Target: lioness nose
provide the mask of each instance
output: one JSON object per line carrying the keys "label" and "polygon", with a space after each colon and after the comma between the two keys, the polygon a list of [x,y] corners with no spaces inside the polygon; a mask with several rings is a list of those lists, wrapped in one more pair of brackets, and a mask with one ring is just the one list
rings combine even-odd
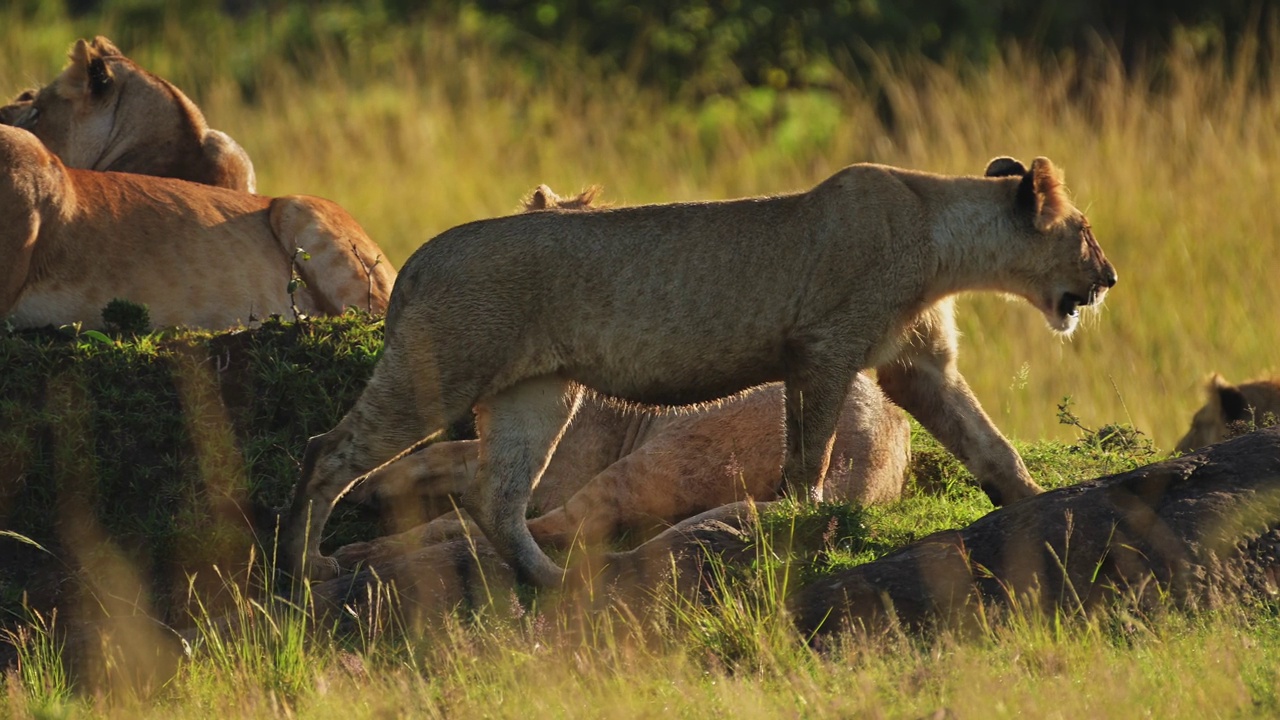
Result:
{"label": "lioness nose", "polygon": [[1118,279],[1117,274],[1114,268],[1110,263],[1106,263],[1103,270],[1102,282],[1107,288],[1111,288],[1117,283]]}

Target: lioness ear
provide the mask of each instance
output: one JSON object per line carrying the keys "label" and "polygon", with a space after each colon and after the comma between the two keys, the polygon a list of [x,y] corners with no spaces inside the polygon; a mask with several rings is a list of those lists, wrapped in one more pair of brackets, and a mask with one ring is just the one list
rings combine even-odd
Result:
{"label": "lioness ear", "polygon": [[601,185],[592,185],[583,190],[574,201],[574,205],[580,209],[590,208],[598,199],[603,189]]}
{"label": "lioness ear", "polygon": [[96,50],[98,55],[102,57],[122,57],[123,55],[119,49],[106,37],[99,35],[94,38],[92,42],[92,47]]}
{"label": "lioness ear", "polygon": [[88,70],[88,80],[90,92],[95,95],[102,95],[112,84],[113,80],[113,76],[110,69],[101,57],[96,57],[90,62]]}
{"label": "lioness ear", "polygon": [[1220,408],[1222,416],[1226,422],[1234,422],[1245,418],[1247,414],[1247,402],[1243,394],[1234,386],[1230,384],[1218,373],[1214,373],[1209,380],[1208,387],[1211,402],[1215,404]]}
{"label": "lioness ear", "polygon": [[1018,205],[1029,207],[1033,214],[1033,224],[1040,233],[1046,233],[1065,220],[1070,210],[1071,205],[1057,170],[1049,159],[1044,157],[1037,157],[1033,162],[1031,168],[1024,176],[1018,190]]}
{"label": "lioness ear", "polygon": [[82,92],[82,88],[86,88],[93,94],[100,94],[110,87],[113,81],[112,73],[95,46],[80,38],[69,54],[71,64],[65,77],[70,86],[64,86],[69,92]]}
{"label": "lioness ear", "polygon": [[87,73],[88,67],[92,58],[96,57],[96,53],[92,48],[89,42],[83,39],[78,39],[68,54],[68,58],[73,68],[83,73]]}
{"label": "lioness ear", "polygon": [[1025,166],[1019,161],[1013,158],[1003,156],[992,159],[989,163],[984,173],[986,177],[993,177],[1024,176],[1027,172]]}
{"label": "lioness ear", "polygon": [[523,203],[525,211],[532,211],[541,210],[556,207],[558,203],[558,197],[546,184],[541,184],[534,189],[529,197]]}

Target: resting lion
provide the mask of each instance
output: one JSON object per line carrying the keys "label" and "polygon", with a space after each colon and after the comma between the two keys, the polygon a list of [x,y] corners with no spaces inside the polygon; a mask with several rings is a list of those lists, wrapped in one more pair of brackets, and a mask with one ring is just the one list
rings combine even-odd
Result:
{"label": "resting lion", "polygon": [[1072,205],[1049,159],[1037,158],[1029,169],[1008,157],[991,161],[983,177],[950,177],[871,164],[849,166],[805,193],[739,200],[626,207],[589,212],[543,211],[478,221],[450,229],[419,248],[402,268],[388,310],[385,348],[365,391],[337,427],[309,441],[281,540],[285,569],[318,577],[337,573],[337,563],[319,553],[319,538],[333,504],[358,478],[475,409],[480,448],[475,484],[462,503],[503,558],[526,580],[543,587],[558,584],[564,572],[541,551],[525,522],[526,504],[587,388],[606,396],[653,405],[684,405],[716,400],[769,381],[784,381],[786,451],[783,476],[788,493],[821,497],[838,416],[856,372],[875,367],[881,387],[965,463],[994,503],[1010,502],[1039,492],[1017,453],[986,416],[957,369],[952,295],[972,289],[1020,295],[1038,308],[1058,333],[1075,330],[1079,307],[1099,301],[1117,278],[1082,214]]}
{"label": "resting lion", "polygon": [[1182,454],[1228,439],[1231,423],[1246,421],[1260,425],[1268,420],[1268,415],[1280,419],[1280,378],[1261,380],[1231,386],[1219,373],[1214,373],[1207,382],[1208,402],[1195,413],[1189,430],[1177,443],[1176,450]]}
{"label": "resting lion", "polygon": [[[657,412],[624,408],[604,397],[588,395],[571,421],[530,498],[530,531],[539,544],[565,548],[576,540],[592,542],[613,538],[629,531],[647,533],[712,508],[744,499],[769,500],[777,498],[784,451],[782,427],[783,386],[773,382],[724,400],[685,411]],[[910,453],[910,431],[905,417],[866,375],[855,375],[838,424],[825,486],[826,498],[867,505],[892,501],[900,497]],[[480,452],[478,440],[437,442],[370,477],[359,489],[377,497],[381,506],[410,513],[403,527],[420,517],[414,499],[431,502],[464,495],[474,483]],[[451,515],[413,532],[416,538],[439,539],[453,534]]]}
{"label": "resting lion", "polygon": [[[101,326],[100,310],[111,300],[120,298],[147,305],[156,326],[184,325],[217,329],[271,314],[289,315],[293,309],[288,292],[293,264],[306,284],[295,292],[296,308],[307,314],[342,312],[347,306],[384,312],[396,276],[377,246],[342,208],[327,200],[303,196],[268,198],[174,179],[66,168],[33,134],[21,129],[0,125],[0,316],[19,328],[79,322],[89,328]],[[296,247],[307,251],[311,259],[296,259]]]}
{"label": "resting lion", "polygon": [[[540,544],[564,547],[576,540],[593,542],[629,531],[645,532],[746,497],[767,501],[777,496],[784,451],[782,427],[783,387],[777,382],[720,401],[679,412],[644,412],[589,394],[567,427],[531,497],[530,531]],[[825,487],[828,498],[868,504],[892,501],[900,496],[910,452],[910,429],[903,412],[889,401],[870,378],[857,373],[845,399],[831,452],[837,466],[828,472]],[[352,495],[378,497],[380,506],[406,513],[401,527],[420,520],[418,498],[433,501],[462,496],[473,484],[480,451],[477,440],[438,442],[393,464],[361,485]],[[590,208],[596,198],[597,188],[564,200],[542,185],[526,200],[526,209]],[[450,535],[456,527],[451,515],[385,544],[417,547],[422,541]]]}
{"label": "resting lion", "polygon": [[30,130],[69,167],[170,177],[255,193],[255,172],[246,152],[226,134],[209,128],[201,111],[177,87],[139,67],[119,51],[108,39],[100,36],[90,41],[78,40],[69,53],[70,63],[55,80],[42,88],[24,91],[10,104],[0,109],[0,123]]}

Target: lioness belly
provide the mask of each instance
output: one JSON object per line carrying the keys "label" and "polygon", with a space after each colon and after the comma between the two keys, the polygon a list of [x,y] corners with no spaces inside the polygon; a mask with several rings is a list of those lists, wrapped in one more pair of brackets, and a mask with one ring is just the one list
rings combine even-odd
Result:
{"label": "lioness belly", "polygon": [[706,338],[701,343],[689,338],[642,337],[618,339],[615,345],[607,345],[608,338],[601,338],[590,350],[573,353],[564,375],[604,395],[650,405],[687,405],[716,400],[764,383],[782,379],[780,344],[743,339],[738,343],[717,343]]}

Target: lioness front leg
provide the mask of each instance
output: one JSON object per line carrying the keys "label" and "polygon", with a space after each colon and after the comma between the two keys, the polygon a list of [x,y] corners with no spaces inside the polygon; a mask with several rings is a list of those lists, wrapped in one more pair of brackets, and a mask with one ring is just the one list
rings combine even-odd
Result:
{"label": "lioness front leg", "polygon": [[521,579],[540,587],[557,587],[565,574],[536,544],[526,523],[526,511],[531,491],[541,476],[581,400],[581,387],[561,377],[544,376],[520,382],[475,406],[476,427],[480,442],[480,454],[474,485],[464,497],[463,504],[502,558],[511,565]]}
{"label": "lioness front leg", "polygon": [[[339,572],[337,562],[320,554],[321,533],[334,505],[361,476],[424,438],[428,433],[442,430],[450,419],[462,416],[468,408],[462,399],[454,398],[451,405],[442,405],[440,397],[434,393],[416,393],[410,379],[433,387],[430,369],[421,365],[414,366],[399,347],[390,341],[368,384],[352,408],[332,431],[310,438],[304,455],[300,477],[291,504],[282,520],[280,543],[281,568],[297,577],[328,579]],[[405,402],[405,395],[418,398],[418,402]]]}
{"label": "lioness front leg", "polygon": [[909,412],[952,453],[956,456],[975,477],[994,505],[998,506],[1040,493],[1042,489],[1034,482],[1017,452],[986,415],[956,366],[954,347],[944,344],[930,350],[914,348],[898,361],[878,368],[877,373],[880,385],[891,399]]}
{"label": "lioness front leg", "polygon": [[814,363],[812,368],[792,375],[785,382],[786,453],[784,461],[782,491],[787,496],[815,501],[823,500],[823,483],[828,469],[837,423],[854,374],[857,370],[841,370],[837,363]]}

